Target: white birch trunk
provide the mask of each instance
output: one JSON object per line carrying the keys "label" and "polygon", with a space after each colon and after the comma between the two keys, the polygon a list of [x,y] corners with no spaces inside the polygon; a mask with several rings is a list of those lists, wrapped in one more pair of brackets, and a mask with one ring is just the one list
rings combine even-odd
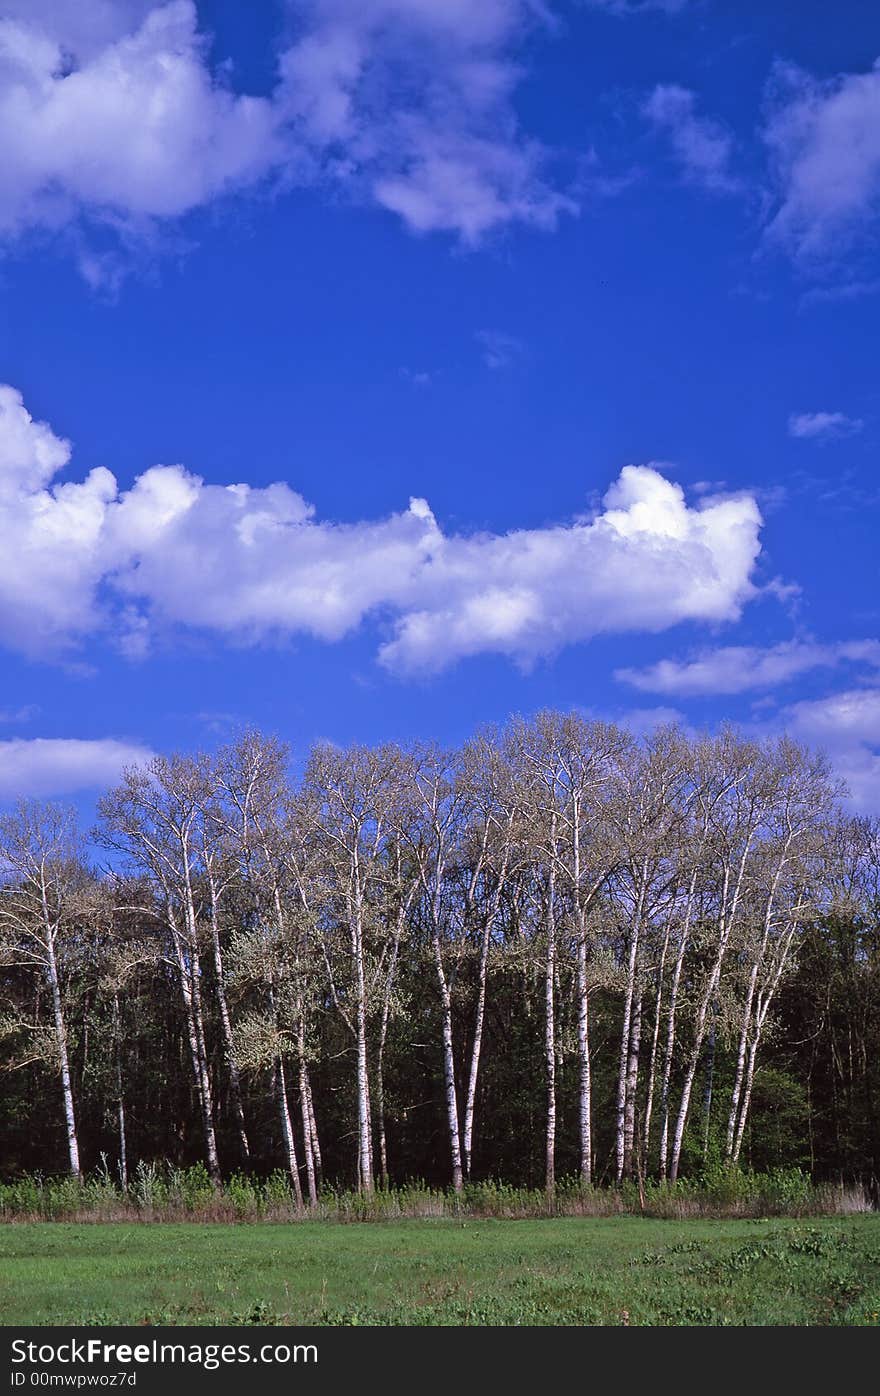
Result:
{"label": "white birch trunk", "polygon": [[640,990],[635,996],[630,1027],[629,1047],[627,1059],[622,1176],[630,1179],[633,1174],[633,1162],[635,1135],[636,1099],[638,1084],[641,1038],[642,1006],[642,994]]}
{"label": "white birch trunk", "polygon": [[589,992],[586,932],[584,928],[579,932],[577,945],[578,1047],[579,1082],[578,1087],[580,1154],[580,1175],[582,1183],[589,1186],[592,1180],[592,1150],[591,1073],[589,1027]]}
{"label": "white birch trunk", "polygon": [[275,1074],[276,1092],[282,1136],[282,1142],[286,1169],[290,1178],[297,1206],[300,1210],[303,1205],[303,1200],[295,1142],[286,1088],[286,1077],[282,1054],[276,1058]]}
{"label": "white birch trunk", "polygon": [[219,930],[219,915],[216,895],[212,880],[211,891],[211,930],[215,977],[215,990],[219,1013],[224,1056],[230,1085],[230,1090],[240,1151],[245,1162],[249,1160],[250,1150],[243,1107],[240,1074],[236,1055],[226,992],[224,971]]}
{"label": "white birch trunk", "polygon": [[302,1125],[307,1186],[310,1206],[314,1207],[317,1203],[317,1184],[307,1082],[304,1030],[302,1018],[300,1018],[297,1043],[298,1057],[298,1081],[300,1109]]}
{"label": "white birch trunk", "polygon": [[677,1178],[684,1135],[694,1081],[704,1041],[709,1008],[716,994],[724,959],[737,912],[747,858],[751,847],[753,834],[748,837],[739,865],[733,893],[728,904],[730,873],[729,865],[725,866],[720,904],[719,940],[715,958],[700,1000],[695,1020],[694,1040],[688,1062],[674,1134],[670,1176],[673,1181]]}
{"label": "white birch trunk", "polygon": [[635,904],[627,962],[627,972],[618,1064],[618,1076],[616,1100],[616,1180],[619,1184],[624,1176],[626,1161],[627,1084],[629,1065],[632,1014],[641,931],[641,925],[648,868],[643,862]]}
{"label": "white birch trunk", "polygon": [[47,969],[53,1008],[53,1017],[61,1081],[67,1143],[69,1170],[72,1176],[78,1180],[81,1176],[80,1158],[65,1024],[61,992],[54,945],[54,932],[49,932],[46,937]]}
{"label": "white birch trunk", "polygon": [[678,994],[684,962],[689,943],[690,926],[697,874],[695,869],[692,874],[686,903],[683,923],[678,946],[671,984],[661,1090],[661,1118],[658,1167],[660,1179],[665,1181],[667,1170],[671,1074],[675,1049]]}
{"label": "white birch trunk", "polygon": [[[548,1197],[552,1198],[555,1194],[556,1108],[556,1036],[555,1013],[556,939],[555,901],[555,853],[552,852],[548,875],[546,919],[545,1000],[545,1066],[546,1088],[545,1167],[545,1184]],[[555,816],[551,832],[551,850],[555,850]]]}
{"label": "white birch trunk", "polygon": [[442,1037],[444,1088],[451,1160],[452,1185],[455,1192],[461,1192],[463,1187],[463,1173],[456,1087],[451,997],[443,966],[441,945],[438,933],[435,929],[432,939],[436,973],[441,1003]]}

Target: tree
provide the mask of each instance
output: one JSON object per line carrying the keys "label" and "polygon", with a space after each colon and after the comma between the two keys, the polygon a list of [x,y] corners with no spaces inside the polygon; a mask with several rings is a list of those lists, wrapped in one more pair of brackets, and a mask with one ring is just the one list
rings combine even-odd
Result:
{"label": "tree", "polygon": [[[0,899],[0,964],[34,971],[47,985],[51,999],[54,1056],[61,1088],[70,1174],[79,1179],[81,1167],[65,1013],[65,994],[68,965],[75,955],[81,928],[80,913],[86,904],[85,892],[88,881],[72,809],[23,800],[14,813],[0,817],[0,862],[8,877]],[[6,1019],[5,1035],[12,1036],[18,1027],[32,1043],[41,1039],[40,1024]],[[37,1053],[45,1057],[45,1038]]]}

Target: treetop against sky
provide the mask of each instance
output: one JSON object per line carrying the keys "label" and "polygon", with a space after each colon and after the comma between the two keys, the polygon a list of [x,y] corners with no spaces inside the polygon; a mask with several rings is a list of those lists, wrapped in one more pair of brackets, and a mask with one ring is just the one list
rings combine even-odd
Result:
{"label": "treetop against sky", "polygon": [[550,706],[621,720],[638,732],[674,718],[697,730],[731,717],[758,736],[783,730],[829,751],[859,810],[877,809],[880,669],[876,592],[878,225],[880,206],[880,22],[870,6],[847,0],[832,12],[818,0],[276,0],[247,8],[227,0],[0,0],[0,630],[5,682],[0,712],[0,802],[23,794],[91,800],[129,764],[170,749],[213,746],[250,721],[307,749],[314,741],[463,740],[477,723]]}

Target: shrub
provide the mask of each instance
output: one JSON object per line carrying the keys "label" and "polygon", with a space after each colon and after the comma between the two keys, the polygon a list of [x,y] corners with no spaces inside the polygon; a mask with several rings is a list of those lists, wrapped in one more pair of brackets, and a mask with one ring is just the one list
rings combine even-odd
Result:
{"label": "shrub", "polygon": [[182,1168],[140,1160],[126,1188],[114,1181],[104,1160],[94,1174],[84,1180],[26,1175],[0,1185],[0,1217],[4,1220],[176,1220],[184,1217],[203,1221],[320,1219],[340,1223],[407,1218],[514,1218],[564,1216],[608,1216],[627,1213],[662,1218],[708,1217],[817,1216],[872,1210],[864,1189],[855,1185],[815,1184],[797,1167],[758,1173],[713,1163],[697,1177],[666,1181],[646,1180],[640,1185],[628,1180],[619,1188],[586,1186],[579,1177],[560,1179],[551,1198],[543,1188],[519,1187],[494,1179],[468,1182],[460,1194],[435,1188],[418,1179],[399,1187],[381,1187],[368,1196],[348,1189],[325,1188],[315,1208],[297,1207],[289,1179],[278,1169],[261,1180],[236,1172],[221,1187],[214,1187],[203,1164]]}

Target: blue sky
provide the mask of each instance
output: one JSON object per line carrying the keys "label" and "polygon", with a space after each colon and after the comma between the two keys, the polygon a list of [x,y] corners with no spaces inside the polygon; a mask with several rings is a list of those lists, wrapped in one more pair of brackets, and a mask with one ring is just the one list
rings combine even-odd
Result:
{"label": "blue sky", "polygon": [[301,753],[313,740],[461,739],[480,723],[554,704],[647,724],[673,714],[696,726],[727,718],[827,746],[863,810],[880,805],[880,635],[876,586],[880,140],[880,15],[867,3],[553,0],[279,0],[246,7],[228,0],[0,0],[0,450],[1,799],[29,792],[91,803],[97,786],[151,751],[214,745],[245,721],[282,734]]}

